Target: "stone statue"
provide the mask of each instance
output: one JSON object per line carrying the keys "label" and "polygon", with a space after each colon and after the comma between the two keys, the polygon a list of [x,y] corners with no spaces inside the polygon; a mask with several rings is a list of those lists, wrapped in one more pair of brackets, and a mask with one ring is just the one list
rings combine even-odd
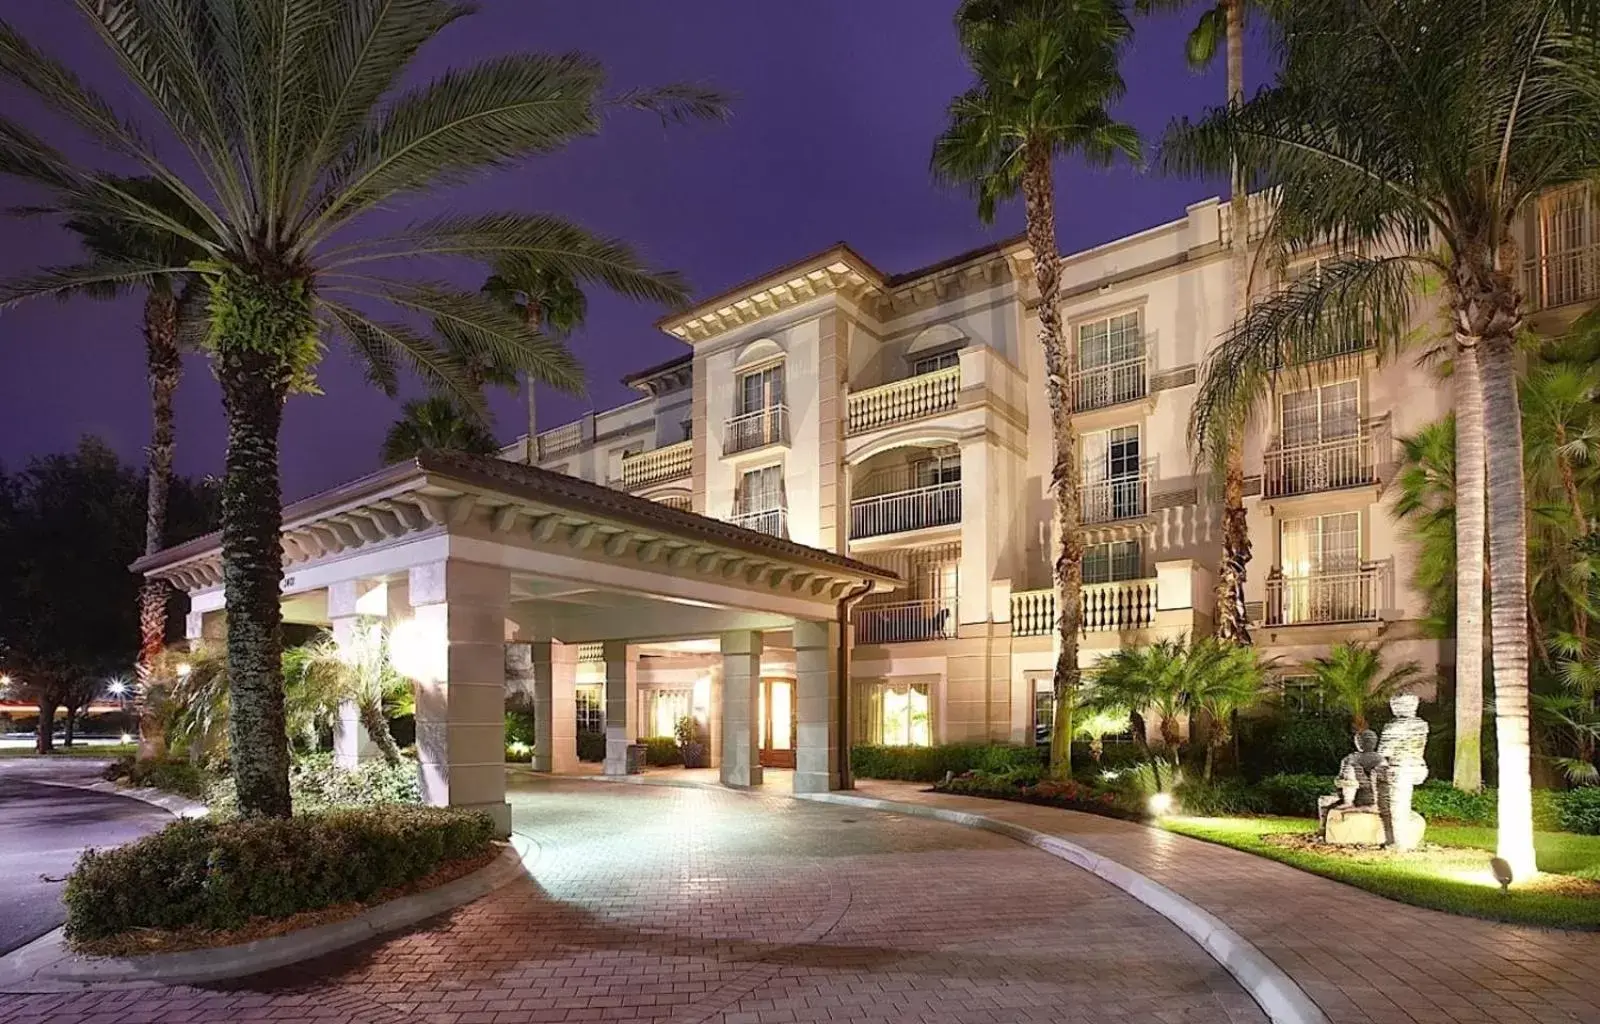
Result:
{"label": "stone statue", "polygon": [[1376,791],[1378,776],[1386,766],[1385,757],[1378,752],[1380,739],[1372,730],[1364,730],[1355,736],[1356,751],[1343,759],[1335,783],[1340,795],[1320,797],[1318,807],[1324,840],[1335,845],[1378,845],[1384,842],[1385,833],[1377,802]]}
{"label": "stone statue", "polygon": [[1412,694],[1399,694],[1390,699],[1390,706],[1395,717],[1384,727],[1377,751],[1386,761],[1376,774],[1378,804],[1384,825],[1385,845],[1401,850],[1412,850],[1421,840],[1426,822],[1411,810],[1413,789],[1426,780],[1428,774],[1424,756],[1429,726],[1416,715],[1419,699]]}

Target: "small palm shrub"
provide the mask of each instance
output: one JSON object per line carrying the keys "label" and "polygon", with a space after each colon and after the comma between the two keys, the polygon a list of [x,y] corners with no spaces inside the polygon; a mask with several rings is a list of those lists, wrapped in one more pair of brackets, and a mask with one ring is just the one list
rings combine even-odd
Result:
{"label": "small palm shrub", "polygon": [[233,929],[259,917],[275,919],[344,903],[369,901],[390,889],[422,879],[446,864],[490,853],[495,827],[487,815],[450,808],[391,806],[381,808],[335,811],[286,819],[180,820],[155,833],[113,850],[87,850],[67,879],[64,899],[67,909],[66,935],[75,942],[106,939],[137,929]]}

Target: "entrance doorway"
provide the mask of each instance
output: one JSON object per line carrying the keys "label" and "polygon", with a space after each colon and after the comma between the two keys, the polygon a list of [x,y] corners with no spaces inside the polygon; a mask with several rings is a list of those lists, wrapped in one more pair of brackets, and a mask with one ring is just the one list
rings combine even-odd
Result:
{"label": "entrance doorway", "polygon": [[761,682],[759,717],[761,730],[760,737],[759,762],[762,767],[790,769],[795,768],[795,737],[797,726],[797,709],[795,699],[795,684],[792,680],[776,679],[765,679]]}

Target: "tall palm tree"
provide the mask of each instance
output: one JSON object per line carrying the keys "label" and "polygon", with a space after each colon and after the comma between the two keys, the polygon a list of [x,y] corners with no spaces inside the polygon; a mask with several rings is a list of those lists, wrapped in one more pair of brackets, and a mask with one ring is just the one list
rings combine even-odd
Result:
{"label": "tall palm tree", "polygon": [[1134,129],[1113,119],[1107,109],[1125,90],[1116,61],[1132,32],[1119,0],[963,0],[956,14],[957,36],[978,83],[950,103],[946,128],[935,142],[931,166],[937,179],[967,187],[976,200],[980,219],[992,223],[998,202],[1022,194],[1038,298],[1039,340],[1044,352],[1054,451],[1051,485],[1059,547],[1054,567],[1058,609],[1059,649],[1054,681],[1056,717],[1051,744],[1051,766],[1060,773],[1070,769],[1072,695],[1079,685],[1078,636],[1081,617],[1081,542],[1077,442],[1072,426],[1071,376],[1074,357],[1064,346],[1059,309],[1060,260],[1056,241],[1053,163],[1060,155],[1077,154],[1094,163],[1107,164],[1120,153],[1136,160],[1141,149]]}
{"label": "tall palm tree", "polygon": [[[1278,190],[1280,204],[1268,237],[1293,254],[1331,245],[1334,254],[1314,273],[1256,305],[1211,357],[1196,402],[1194,428],[1203,446],[1216,451],[1239,408],[1257,403],[1285,367],[1329,350],[1318,345],[1362,335],[1391,348],[1404,336],[1424,281],[1441,281],[1457,347],[1457,418],[1479,407],[1461,372],[1475,363],[1481,371],[1487,458],[1490,593],[1499,776],[1499,852],[1520,878],[1533,870],[1528,675],[1526,517],[1521,426],[1514,371],[1515,335],[1524,313],[1514,259],[1513,222],[1538,194],[1587,177],[1600,162],[1600,88],[1595,81],[1593,40],[1567,34],[1566,0],[1521,0],[1499,3],[1299,0],[1276,11],[1283,65],[1278,83],[1241,105],[1172,126],[1162,151],[1169,170],[1219,172],[1236,160]],[[1476,498],[1466,488],[1476,457],[1464,422],[1457,464],[1463,567],[1482,559],[1471,547],[1469,511]],[[1458,591],[1475,593],[1465,578]],[[1462,683],[1474,682],[1463,664]]]}
{"label": "tall palm tree", "polygon": [[423,399],[408,401],[402,406],[401,415],[386,433],[382,448],[384,463],[395,463],[411,458],[424,449],[448,450],[487,455],[495,454],[500,447],[481,421],[464,414],[450,399],[435,395]]}
{"label": "tall palm tree", "polygon": [[[281,670],[279,428],[287,394],[310,388],[327,338],[343,338],[361,356],[373,381],[392,391],[402,362],[469,412],[484,408],[463,359],[514,366],[568,390],[582,387],[582,372],[570,355],[476,292],[384,271],[421,256],[536,259],[637,297],[676,303],[686,292],[677,276],[650,272],[627,247],[547,215],[516,212],[436,216],[387,233],[352,231],[361,215],[593,134],[607,109],[645,107],[670,120],[723,114],[721,99],[703,89],[677,87],[606,98],[602,67],[582,55],[513,54],[454,69],[419,87],[401,84],[418,50],[471,8],[446,0],[237,0],[224,4],[179,0],[131,4],[78,0],[77,6],[134,91],[142,95],[186,153],[182,164],[167,163],[111,103],[0,20],[0,75],[126,163],[163,182],[206,227],[199,231],[163,212],[102,171],[85,169],[10,117],[0,117],[0,172],[21,175],[55,192],[55,206],[177,236],[200,249],[204,258],[176,265],[146,259],[57,267],[0,288],[0,305],[98,282],[137,281],[158,273],[194,271],[208,317],[205,346],[222,389],[228,436],[222,500],[222,539],[234,770],[243,813],[281,816],[290,813]],[[407,322],[373,313],[383,303],[404,316],[428,318],[443,345]]]}
{"label": "tall palm tree", "polygon": [[[1236,423],[1221,453],[1222,512],[1221,553],[1215,585],[1215,636],[1238,643],[1250,643],[1244,596],[1246,575],[1251,553],[1247,516],[1243,505],[1244,491],[1243,451],[1244,423]],[[1214,64],[1221,41],[1225,52],[1227,99],[1230,106],[1244,103],[1244,34],[1246,10],[1254,5],[1248,0],[1205,0],[1207,5],[1186,40],[1186,58],[1192,69],[1201,70]],[[1234,317],[1241,320],[1247,313],[1250,301],[1253,260],[1249,234],[1248,182],[1237,159],[1230,168],[1229,220],[1231,231],[1230,253]],[[1190,7],[1192,0],[1138,0],[1137,9],[1142,12]]]}
{"label": "tall palm tree", "polygon": [[[151,399],[152,427],[146,462],[146,520],[144,554],[159,552],[167,543],[167,511],[175,454],[174,396],[182,376],[182,350],[179,343],[179,301],[189,274],[164,271],[137,278],[93,281],[77,291],[92,298],[115,299],[137,289],[144,292],[141,326],[146,348],[146,370]],[[64,225],[75,234],[91,261],[112,269],[132,262],[162,267],[182,267],[202,257],[201,250],[183,236],[91,212],[69,217]],[[140,593],[140,640],[137,669],[143,690],[153,685],[152,664],[164,645],[171,584],[152,577],[143,583]],[[197,231],[205,227],[164,184],[153,178],[119,179],[116,185],[175,221]],[[145,701],[140,701],[140,757],[160,756],[164,745],[157,719],[145,713]]]}
{"label": "tall palm tree", "polygon": [[1335,645],[1326,657],[1315,658],[1307,665],[1316,689],[1325,707],[1337,708],[1349,715],[1355,733],[1369,728],[1369,713],[1383,709],[1390,698],[1418,682],[1423,674],[1415,661],[1404,662],[1385,672],[1382,647],[1351,641]]}
{"label": "tall palm tree", "polygon": [[[522,318],[530,330],[564,338],[582,323],[587,313],[587,298],[571,274],[526,260],[500,260],[483,286],[484,294]],[[527,443],[524,461],[531,466],[537,463],[537,417],[535,379],[529,375],[524,382],[527,420]]]}

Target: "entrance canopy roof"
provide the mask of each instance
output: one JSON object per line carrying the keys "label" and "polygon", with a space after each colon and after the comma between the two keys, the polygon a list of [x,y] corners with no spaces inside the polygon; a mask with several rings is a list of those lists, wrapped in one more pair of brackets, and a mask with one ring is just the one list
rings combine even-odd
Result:
{"label": "entrance canopy roof", "polygon": [[[283,530],[285,613],[292,621],[326,621],[317,599],[330,584],[349,580],[392,578],[414,566],[455,558],[510,569],[517,638],[586,642],[614,638],[672,638],[729,628],[781,628],[796,619],[829,620],[842,597],[895,589],[903,582],[893,573],[849,558],[676,509],[562,474],[488,457],[425,450],[418,457],[286,507]],[[132,570],[167,581],[190,596],[192,612],[222,608],[221,535],[212,534],[137,560]]]}

